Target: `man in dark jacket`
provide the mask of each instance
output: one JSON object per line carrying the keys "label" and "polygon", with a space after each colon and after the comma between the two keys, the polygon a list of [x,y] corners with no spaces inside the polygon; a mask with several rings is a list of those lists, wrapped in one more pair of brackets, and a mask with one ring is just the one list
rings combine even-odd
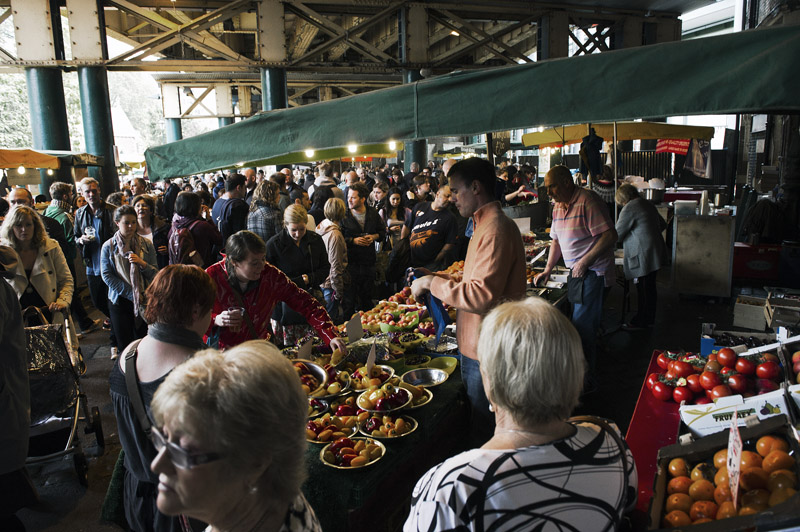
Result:
{"label": "man in dark jacket", "polygon": [[187,227],[192,235],[196,250],[203,262],[202,268],[206,268],[217,261],[217,256],[222,247],[223,242],[221,234],[211,220],[206,220],[201,217],[201,198],[197,193],[185,191],[179,193],[175,202],[175,217],[170,230],[170,237],[173,232]]}
{"label": "man in dark jacket", "polygon": [[[117,229],[113,219],[114,208],[107,204],[102,198],[98,181],[87,176],[78,185],[80,192],[86,200],[88,204],[78,209],[75,216],[74,231],[75,240],[86,267],[86,276],[91,298],[95,307],[106,316],[110,316],[108,306],[108,288],[101,276],[101,250],[103,243],[112,237]],[[117,345],[112,338],[111,345]]]}
{"label": "man in dark jacket", "polygon": [[376,252],[374,243],[384,240],[386,232],[386,228],[376,209],[369,207],[366,203],[369,192],[363,183],[356,182],[348,189],[348,211],[342,223],[342,231],[347,246],[348,258],[348,271],[350,278],[350,286],[345,293],[343,303],[346,320],[357,310],[365,310],[373,307],[372,295],[376,274],[375,266],[376,262]]}
{"label": "man in dark jacket", "polygon": [[246,229],[246,224],[249,207],[244,200],[246,193],[246,178],[242,175],[237,173],[229,177],[225,185],[226,191],[214,204],[212,210],[212,216],[223,238],[224,243],[229,236],[241,230]]}

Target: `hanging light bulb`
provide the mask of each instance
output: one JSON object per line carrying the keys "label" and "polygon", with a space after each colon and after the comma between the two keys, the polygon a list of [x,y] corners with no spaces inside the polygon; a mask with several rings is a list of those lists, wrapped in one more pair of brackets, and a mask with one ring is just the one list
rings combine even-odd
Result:
{"label": "hanging light bulb", "polygon": [[52,176],[54,173],[52,169],[48,169],[46,173],[47,173],[48,176]]}
{"label": "hanging light bulb", "polygon": [[396,150],[397,146],[397,143],[394,141],[390,141],[388,144],[389,149],[393,151]]}
{"label": "hanging light bulb", "polygon": [[304,152],[306,156],[306,157],[311,158],[313,157],[315,152],[314,151],[313,149],[306,149]]}
{"label": "hanging light bulb", "polygon": [[26,171],[24,166],[22,165],[20,165],[17,170],[18,174],[23,175],[21,174],[25,174]]}
{"label": "hanging light bulb", "polygon": [[358,146],[355,144],[350,144],[346,146],[349,153],[356,153]]}

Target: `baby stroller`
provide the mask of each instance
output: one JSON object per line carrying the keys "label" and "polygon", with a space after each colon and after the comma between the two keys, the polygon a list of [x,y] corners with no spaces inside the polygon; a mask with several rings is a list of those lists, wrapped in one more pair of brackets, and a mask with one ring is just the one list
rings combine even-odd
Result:
{"label": "baby stroller", "polygon": [[105,446],[100,415],[98,407],[89,408],[86,396],[80,389],[79,376],[85,369],[80,353],[72,348],[64,321],[59,320],[60,312],[53,313],[53,321],[61,321],[51,325],[38,307],[28,307],[23,312],[29,361],[29,372],[31,403],[30,449],[26,464],[31,465],[62,458],[72,453],[75,470],[82,485],[88,485],[88,462],[82,448],[77,429],[80,421],[85,421],[84,434],[94,433],[101,454]]}

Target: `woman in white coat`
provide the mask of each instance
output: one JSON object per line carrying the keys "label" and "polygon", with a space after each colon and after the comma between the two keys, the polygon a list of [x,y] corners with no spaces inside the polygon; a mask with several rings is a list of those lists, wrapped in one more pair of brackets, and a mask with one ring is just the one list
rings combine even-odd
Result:
{"label": "woman in white coat", "polygon": [[73,351],[77,352],[77,337],[69,312],[69,306],[73,297],[74,283],[64,255],[58,243],[47,236],[45,228],[37,212],[26,205],[16,205],[8,214],[0,228],[0,242],[13,248],[21,258],[14,270],[14,275],[10,282],[18,296],[22,309],[32,306],[40,308],[47,319],[53,323],[63,323],[65,317],[68,321],[68,332]]}

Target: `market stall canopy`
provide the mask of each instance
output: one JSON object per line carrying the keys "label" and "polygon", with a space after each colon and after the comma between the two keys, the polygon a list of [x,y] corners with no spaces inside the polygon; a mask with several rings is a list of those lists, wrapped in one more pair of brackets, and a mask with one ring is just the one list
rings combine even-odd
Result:
{"label": "market stall canopy", "polygon": [[[629,122],[617,122],[617,140],[658,139],[695,139],[710,140],[714,134],[714,127],[679,125],[655,122]],[[522,138],[524,146],[559,147],[567,144],[580,143],[585,136],[589,135],[589,129],[593,128],[598,136],[610,141],[614,135],[614,123],[589,124],[590,123],[550,128],[543,131],[524,134]]]}
{"label": "market stall canopy", "polygon": [[16,168],[21,166],[25,168],[34,169],[56,169],[60,168],[62,164],[72,166],[103,166],[103,157],[85,153],[62,151],[41,151],[30,149],[0,149],[0,168]]}
{"label": "market stall canopy", "polygon": [[471,135],[497,131],[588,122],[594,123],[686,115],[800,111],[800,101],[796,89],[796,73],[800,68],[800,29],[796,26],[784,26],[710,37],[478,71],[460,72],[354,96],[292,108],[267,112],[209,133],[148,149],[145,154],[151,179],[162,179],[232,167],[239,163],[246,165],[305,150],[433,137]]}

